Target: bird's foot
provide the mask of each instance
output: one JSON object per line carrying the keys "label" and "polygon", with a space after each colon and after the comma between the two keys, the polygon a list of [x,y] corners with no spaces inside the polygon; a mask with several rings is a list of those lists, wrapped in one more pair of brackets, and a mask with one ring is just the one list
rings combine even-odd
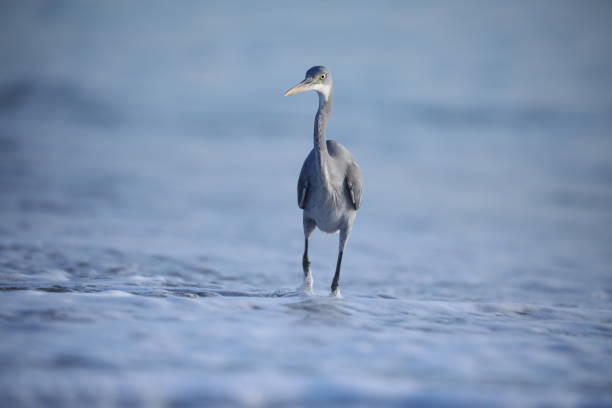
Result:
{"label": "bird's foot", "polygon": [[305,293],[309,294],[313,294],[313,278],[311,273],[308,274],[304,276],[304,280],[302,285],[302,289]]}
{"label": "bird's foot", "polygon": [[331,292],[329,296],[332,297],[341,299],[342,298],[343,298],[339,287],[338,287],[331,291]]}

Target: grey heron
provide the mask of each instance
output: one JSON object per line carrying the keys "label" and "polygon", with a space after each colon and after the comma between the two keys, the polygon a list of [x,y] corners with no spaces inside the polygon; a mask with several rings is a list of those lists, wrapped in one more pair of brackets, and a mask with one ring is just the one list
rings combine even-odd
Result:
{"label": "grey heron", "polygon": [[315,226],[325,233],[335,233],[339,231],[339,247],[336,268],[331,287],[331,295],[340,296],[339,282],[342,258],[362,196],[362,179],[360,166],[351,153],[339,142],[325,139],[325,129],[331,114],[333,83],[330,70],[323,66],[314,66],[306,72],[305,79],[286,92],[285,96],[293,95],[302,92],[312,90],[317,92],[319,97],[319,105],[314,124],[314,147],[305,159],[299,176],[297,190],[298,205],[303,211],[304,249],[302,262],[304,275],[304,288],[312,292],[312,276],[308,254],[308,243]]}

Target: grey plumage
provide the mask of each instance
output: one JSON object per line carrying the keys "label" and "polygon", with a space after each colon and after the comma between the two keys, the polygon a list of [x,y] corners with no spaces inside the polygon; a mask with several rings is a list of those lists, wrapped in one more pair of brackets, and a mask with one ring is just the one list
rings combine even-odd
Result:
{"label": "grey plumage", "polygon": [[343,254],[357,211],[360,207],[363,189],[360,166],[350,152],[339,142],[325,139],[325,129],[331,113],[333,83],[330,70],[322,66],[316,66],[309,69],[304,80],[285,93],[286,96],[309,90],[315,90],[319,96],[319,108],[315,117],[314,134],[314,146],[304,162],[299,176],[297,190],[298,205],[303,211],[303,223],[305,239],[303,261],[304,281],[306,289],[312,290],[312,276],[308,254],[308,241],[315,226],[327,233],[340,232],[338,256],[335,275],[331,286],[332,294],[340,296],[339,284],[340,270]]}

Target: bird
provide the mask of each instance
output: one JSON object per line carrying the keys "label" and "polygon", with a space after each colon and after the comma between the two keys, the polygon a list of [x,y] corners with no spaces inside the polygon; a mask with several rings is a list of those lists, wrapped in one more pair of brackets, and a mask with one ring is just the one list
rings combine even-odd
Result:
{"label": "bird", "polygon": [[339,246],[335,273],[332,281],[330,296],[341,297],[340,286],[340,273],[343,254],[362,200],[363,186],[361,167],[349,150],[340,143],[333,140],[326,140],[325,131],[331,114],[333,91],[333,83],[331,71],[323,66],[314,66],[307,70],[304,80],[285,92],[284,97],[307,91],[316,91],[320,100],[314,123],[314,146],[304,161],[299,175],[297,187],[297,199],[299,208],[303,210],[304,249],[302,260],[304,276],[304,289],[312,294],[313,280],[308,253],[309,240],[315,227],[326,233],[339,233]]}

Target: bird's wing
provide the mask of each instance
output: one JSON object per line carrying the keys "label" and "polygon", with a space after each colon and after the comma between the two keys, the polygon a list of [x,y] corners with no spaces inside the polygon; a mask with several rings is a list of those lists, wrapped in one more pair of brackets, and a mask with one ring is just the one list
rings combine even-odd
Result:
{"label": "bird's wing", "polygon": [[356,211],[360,208],[363,190],[362,180],[361,169],[359,165],[356,161],[352,161],[347,167],[346,176],[345,180],[350,194],[351,200]]}
{"label": "bird's wing", "polygon": [[298,181],[297,190],[297,195],[298,205],[301,210],[305,208],[306,201],[308,194],[309,183],[308,180],[308,166],[309,160],[312,154],[311,152],[307,157],[302,166],[299,177]]}

